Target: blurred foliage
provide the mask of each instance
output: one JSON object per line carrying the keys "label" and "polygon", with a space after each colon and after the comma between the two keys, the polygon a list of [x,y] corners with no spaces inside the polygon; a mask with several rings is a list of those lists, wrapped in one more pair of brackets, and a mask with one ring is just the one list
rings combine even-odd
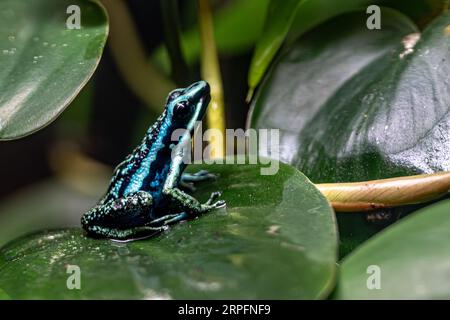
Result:
{"label": "blurred foliage", "polygon": [[[2,94],[0,100],[0,139],[15,139],[39,130],[55,119],[76,96],[91,76],[98,65],[108,33],[108,26],[106,14],[98,4],[85,0],[72,1],[66,0],[43,0],[30,2],[25,0],[5,0],[0,3],[0,11],[2,15],[0,22],[0,47],[3,48],[0,57],[0,90]],[[71,5],[77,5],[83,13],[83,29],[68,29],[66,25],[67,9]]]}
{"label": "blurred foliage", "polygon": [[54,179],[41,182],[15,193],[15,194],[2,202],[0,206],[0,248],[8,242],[21,235],[47,228],[64,227],[72,227],[79,226],[82,213],[90,209],[97,201],[100,196],[102,191],[97,194],[88,194],[81,192],[66,184]]}
{"label": "blurred foliage", "polygon": [[[269,0],[232,0],[227,5],[217,9],[214,18],[214,32],[218,50],[221,55],[236,55],[244,53],[251,50],[259,36],[262,28]],[[181,36],[181,40],[184,56],[187,63],[191,66],[198,61],[200,57],[201,45],[198,25],[195,25],[183,32]],[[167,74],[170,69],[170,64],[167,52],[165,46],[160,46],[151,57]]]}

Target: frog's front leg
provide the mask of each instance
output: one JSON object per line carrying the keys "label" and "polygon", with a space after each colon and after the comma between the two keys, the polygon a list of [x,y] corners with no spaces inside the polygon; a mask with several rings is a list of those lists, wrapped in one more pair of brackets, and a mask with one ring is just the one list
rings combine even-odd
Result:
{"label": "frog's front leg", "polygon": [[162,231],[167,227],[153,227],[137,223],[138,219],[142,219],[143,213],[152,210],[153,200],[150,194],[144,191],[140,191],[121,198],[104,203],[99,204],[83,215],[81,222],[84,229],[91,235],[121,240],[140,237],[151,236]]}
{"label": "frog's front leg", "polygon": [[[183,212],[176,214],[172,214],[161,217],[152,221],[149,225],[168,225],[181,221],[185,220],[189,218],[189,214],[185,212]],[[211,196],[209,200],[204,205],[211,206],[214,201],[221,195],[220,192],[214,192]],[[219,205],[215,205],[214,208],[216,208],[225,203],[223,202],[218,202]],[[202,212],[197,213],[198,214]]]}
{"label": "frog's front leg", "polygon": [[189,216],[196,216],[200,214],[205,213],[214,209],[222,207],[226,204],[224,200],[215,201],[221,194],[220,192],[216,192],[212,193],[209,199],[206,203],[202,204],[196,199],[176,187],[173,188],[164,188],[163,191],[164,195],[167,197],[180,208],[184,211],[186,211]]}
{"label": "frog's front leg", "polygon": [[182,149],[173,158],[162,192],[167,199],[174,205],[176,206],[184,212],[190,217],[194,217],[225,205],[225,201],[215,201],[221,194],[217,192],[212,193],[210,198],[206,203],[202,204],[196,199],[179,189],[178,184],[182,177],[183,160],[184,160]]}

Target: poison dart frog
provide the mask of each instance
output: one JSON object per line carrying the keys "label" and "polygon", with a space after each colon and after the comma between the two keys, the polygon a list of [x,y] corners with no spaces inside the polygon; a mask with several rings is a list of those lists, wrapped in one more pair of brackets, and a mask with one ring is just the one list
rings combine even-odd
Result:
{"label": "poison dart frog", "polygon": [[[169,94],[164,111],[146,133],[142,141],[126,159],[116,167],[108,188],[105,194],[98,204],[82,216],[81,222],[88,235],[113,239],[117,241],[128,241],[145,238],[155,235],[167,229],[170,224],[193,218],[217,208],[225,206],[225,201],[217,199],[221,196],[220,192],[213,192],[206,203],[201,203],[180,188],[187,187],[193,188],[193,183],[206,180],[215,179],[216,176],[204,170],[194,174],[183,173],[187,163],[183,161],[187,143],[191,144],[191,138],[197,122],[203,119],[210,100],[210,89],[208,83],[204,81],[199,81],[186,88],[176,89]],[[178,141],[173,141],[173,133],[181,132]]]}

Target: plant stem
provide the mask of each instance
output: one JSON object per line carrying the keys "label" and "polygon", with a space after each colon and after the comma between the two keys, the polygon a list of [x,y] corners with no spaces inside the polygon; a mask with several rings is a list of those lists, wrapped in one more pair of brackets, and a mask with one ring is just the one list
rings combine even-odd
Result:
{"label": "plant stem", "polygon": [[367,211],[376,209],[421,203],[437,199],[447,194],[450,189],[450,172],[439,172],[441,173],[419,175],[386,179],[352,183],[343,183],[317,184],[316,186],[331,203],[336,212],[354,212]]}
{"label": "plant stem", "polygon": [[[211,88],[211,102],[207,114],[207,124],[210,129],[216,129],[220,131],[224,137],[226,125],[225,118],[225,113],[223,89],[219,61],[214,36],[212,14],[209,0],[198,0],[199,7],[198,12],[202,45],[201,58],[201,69],[203,79],[208,82]],[[213,146],[211,154],[208,156],[212,159],[223,158],[224,154],[224,139],[216,139]]]}
{"label": "plant stem", "polygon": [[181,44],[181,32],[178,3],[178,0],[160,0],[163,21],[164,23],[164,28],[165,42],[171,64],[171,71],[172,77],[179,86],[186,86],[189,82],[189,71],[186,63],[184,57]]}
{"label": "plant stem", "polygon": [[110,20],[110,31],[109,46],[117,66],[124,79],[130,88],[145,104],[156,112],[160,112],[163,107],[167,93],[174,89],[175,85],[165,76],[156,69],[150,62],[143,46],[140,40],[131,16],[127,7],[123,0],[101,0],[108,12]]}

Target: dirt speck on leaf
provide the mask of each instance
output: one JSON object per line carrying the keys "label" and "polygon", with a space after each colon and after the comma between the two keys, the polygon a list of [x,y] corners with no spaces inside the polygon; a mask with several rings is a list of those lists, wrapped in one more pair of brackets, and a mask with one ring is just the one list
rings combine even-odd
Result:
{"label": "dirt speck on leaf", "polygon": [[450,36],[450,25],[446,26],[444,29],[444,33],[448,36]]}
{"label": "dirt speck on leaf", "polygon": [[405,50],[398,56],[402,59],[406,56],[414,52],[414,48],[416,44],[419,40],[421,35],[419,34],[421,33],[413,33],[406,36],[401,40]]}

